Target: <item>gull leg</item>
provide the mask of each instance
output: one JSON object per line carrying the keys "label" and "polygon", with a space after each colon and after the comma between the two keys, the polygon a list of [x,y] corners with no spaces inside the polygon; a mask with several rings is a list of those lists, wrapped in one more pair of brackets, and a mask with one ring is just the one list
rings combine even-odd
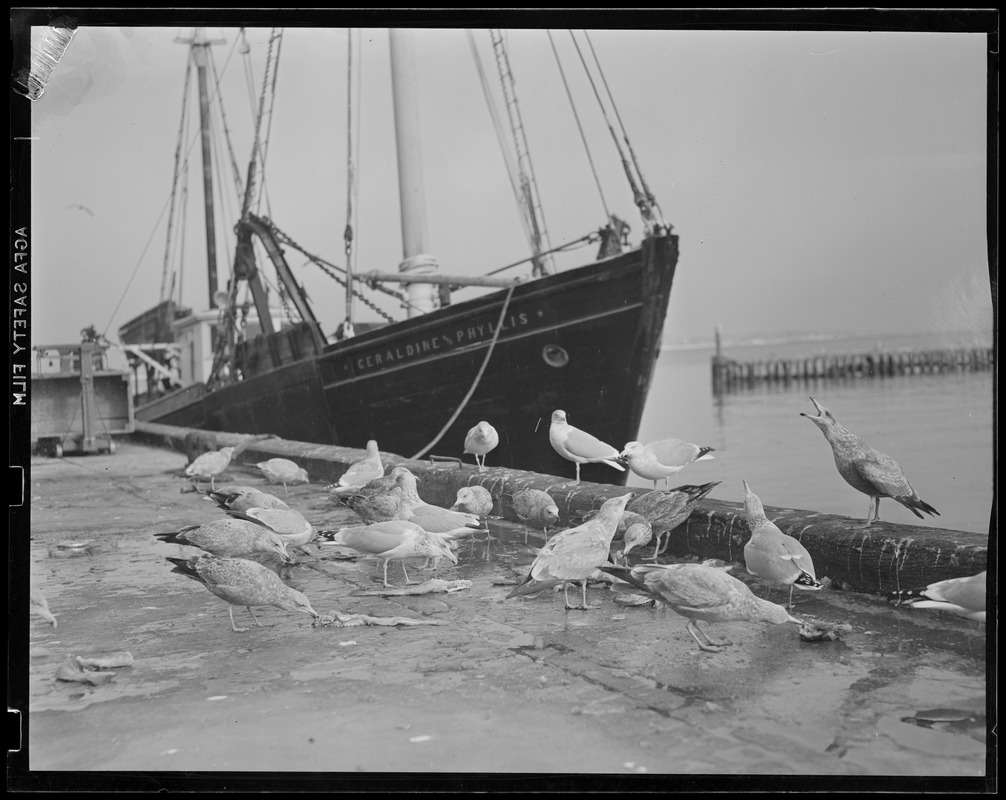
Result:
{"label": "gull leg", "polygon": [[387,573],[389,560],[385,560],[383,563],[383,584],[385,588],[392,588],[387,579]]}
{"label": "gull leg", "polygon": [[241,628],[237,627],[234,621],[233,612],[234,606],[230,604],[229,609],[229,613],[232,629],[236,632],[245,632],[249,629],[245,628]]}
{"label": "gull leg", "polygon": [[653,555],[650,560],[656,561],[659,554],[659,550],[661,541],[661,533],[656,533],[655,537],[656,541],[654,550]]}
{"label": "gull leg", "polygon": [[793,596],[794,586],[792,583],[790,587],[789,599],[787,607],[788,609],[792,609],[794,607],[793,602]]}
{"label": "gull leg", "polygon": [[568,610],[575,610],[579,607],[571,606],[569,603],[568,594],[569,582],[564,580],[564,590],[565,608]]}
{"label": "gull leg", "polygon": [[[856,529],[861,530],[871,527],[872,520],[871,518],[873,513],[874,507],[874,498],[870,496],[869,503],[868,512],[866,520],[864,524],[856,527]],[[878,508],[879,506],[879,498],[878,500]]]}
{"label": "gull leg", "polygon": [[881,498],[877,496],[875,506],[875,510],[874,521],[880,522],[879,513],[879,505]]}
{"label": "gull leg", "polygon": [[249,612],[258,626],[260,627],[262,626],[253,609],[251,606],[246,606],[246,608]]}
{"label": "gull leg", "polygon": [[405,576],[406,584],[414,584],[418,582],[411,581],[408,576],[407,573],[404,560],[400,561],[403,569],[403,573]]}
{"label": "gull leg", "polygon": [[548,542],[547,527],[546,525],[543,529],[543,532],[546,543]]}
{"label": "gull leg", "polygon": [[588,604],[587,599],[587,579],[585,578],[581,581],[583,602],[582,610],[586,610],[598,608],[601,606],[597,605],[592,605]]}
{"label": "gull leg", "polygon": [[715,642],[709,639],[703,631],[698,626],[694,620],[690,620],[687,624],[687,629],[701,649],[710,652],[719,652],[719,649],[732,643],[727,641],[721,642]]}

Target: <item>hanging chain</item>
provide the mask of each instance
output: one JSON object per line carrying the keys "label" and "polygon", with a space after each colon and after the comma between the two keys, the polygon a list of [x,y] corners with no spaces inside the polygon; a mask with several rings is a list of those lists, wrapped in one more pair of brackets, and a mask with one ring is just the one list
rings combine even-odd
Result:
{"label": "hanging chain", "polygon": [[[317,266],[345,289],[349,289],[347,281],[334,271],[339,268],[329,264],[324,260],[308,251],[297,243],[289,236],[277,228],[272,221],[263,218],[263,222],[267,225],[277,240],[303,254],[306,258]],[[353,295],[360,299],[365,305],[390,323],[397,322],[394,318],[380,308],[354,287],[352,291]],[[377,285],[371,287],[397,299],[404,303],[404,295]]]}

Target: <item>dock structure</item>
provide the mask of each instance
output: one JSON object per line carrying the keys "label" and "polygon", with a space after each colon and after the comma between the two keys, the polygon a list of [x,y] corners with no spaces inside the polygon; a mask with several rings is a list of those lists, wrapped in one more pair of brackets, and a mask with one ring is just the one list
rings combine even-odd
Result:
{"label": "dock structure", "polygon": [[[974,533],[906,524],[883,523],[862,531],[858,526],[862,520],[805,510],[766,507],[766,515],[786,533],[800,540],[812,554],[819,577],[828,577],[834,586],[855,592],[883,595],[949,578],[970,576],[987,568],[988,536]],[[382,452],[387,472],[392,466],[405,465],[420,478],[419,489],[423,501],[445,507],[453,504],[459,487],[481,485],[494,497],[494,513],[512,522],[520,522],[513,510],[513,496],[527,487],[547,491],[554,499],[559,510],[561,527],[568,527],[608,499],[626,494],[629,488],[585,481],[571,486],[567,478],[488,466],[484,473],[456,458],[431,456],[427,461],[412,460]],[[669,551],[673,556],[743,561],[743,546],[750,535],[741,504],[707,499],[700,502],[687,521],[670,533]],[[314,483],[332,483],[354,462],[363,458],[366,451],[343,447],[215,432],[219,446],[244,445],[235,462],[251,464],[273,457],[288,457],[307,469]],[[184,451],[184,440],[190,429],[138,421],[135,439]],[[531,530],[531,537],[542,535]]]}
{"label": "dock structure", "polygon": [[783,357],[749,361],[738,361],[723,354],[717,337],[717,347],[712,359],[712,376],[714,393],[720,393],[734,389],[754,386],[766,382],[787,382],[800,380],[869,378],[938,373],[987,371],[994,368],[995,359],[993,347],[905,350],[885,352],[878,349],[870,352],[826,354],[796,357]]}

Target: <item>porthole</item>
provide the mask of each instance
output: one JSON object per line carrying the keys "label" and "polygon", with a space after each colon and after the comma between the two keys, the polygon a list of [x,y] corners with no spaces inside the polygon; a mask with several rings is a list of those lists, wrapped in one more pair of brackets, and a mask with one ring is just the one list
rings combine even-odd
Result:
{"label": "porthole", "polygon": [[567,365],[569,361],[568,353],[560,346],[553,344],[546,344],[542,351],[542,357],[546,364],[555,368],[561,368]]}

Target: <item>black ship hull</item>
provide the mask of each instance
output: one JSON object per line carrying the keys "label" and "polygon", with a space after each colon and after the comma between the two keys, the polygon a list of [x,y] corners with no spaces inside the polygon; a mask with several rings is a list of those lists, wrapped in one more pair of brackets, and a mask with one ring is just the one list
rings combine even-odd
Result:
{"label": "black ship hull", "polygon": [[[647,239],[640,248],[593,264],[516,285],[515,289],[496,292],[325,346],[321,353],[302,355],[294,339],[281,349],[271,342],[264,352],[273,354],[269,369],[246,369],[243,380],[208,391],[197,385],[138,408],[139,420],[217,431],[274,435],[288,439],[361,448],[374,438],[382,450],[405,456],[461,456],[466,432],[480,420],[488,420],[499,432],[500,444],[487,458],[487,465],[535,471],[572,479],[575,467],[554,453],[547,438],[552,410],[565,409],[572,424],[617,447],[636,439],[661,340],[678,253],[676,236],[668,234]],[[623,484],[627,475],[604,465],[585,465],[581,471],[583,480]],[[427,447],[462,405],[459,415],[433,447]]]}

